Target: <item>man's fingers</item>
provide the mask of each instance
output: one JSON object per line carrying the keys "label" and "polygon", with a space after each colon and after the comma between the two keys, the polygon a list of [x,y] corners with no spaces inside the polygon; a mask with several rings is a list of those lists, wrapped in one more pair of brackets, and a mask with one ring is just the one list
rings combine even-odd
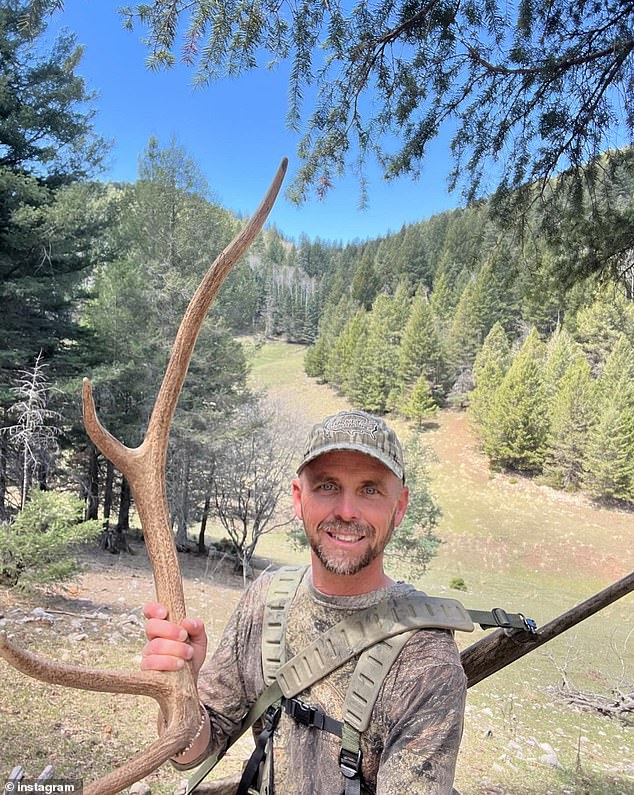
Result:
{"label": "man's fingers", "polygon": [[155,618],[162,619],[166,619],[168,612],[166,608],[162,604],[155,602],[146,603],[143,607],[143,612],[144,616],[148,619]]}
{"label": "man's fingers", "polygon": [[193,649],[191,645],[176,641],[167,640],[163,638],[156,638],[146,644],[142,652],[143,657],[161,655],[170,656],[186,660],[190,660],[193,656]]}
{"label": "man's fingers", "polygon": [[167,611],[164,606],[158,603],[147,603],[142,610],[147,619],[145,630],[148,641],[143,650],[142,656],[141,669],[164,671],[177,670],[182,667],[185,661],[193,661],[193,672],[197,673],[204,661],[206,655],[207,639],[203,622],[199,619],[185,618],[180,626],[166,619]]}
{"label": "man's fingers", "polygon": [[191,618],[185,618],[182,622],[182,626],[186,631],[191,642],[196,643],[206,642],[206,634],[203,622],[199,619]]}
{"label": "man's fingers", "polygon": [[149,641],[158,638],[162,638],[183,643],[187,641],[188,637],[187,630],[183,627],[167,621],[159,619],[152,618],[147,621],[145,631]]}
{"label": "man's fingers", "polygon": [[181,658],[164,655],[148,655],[142,657],[140,668],[143,671],[174,671],[182,669],[186,662]]}

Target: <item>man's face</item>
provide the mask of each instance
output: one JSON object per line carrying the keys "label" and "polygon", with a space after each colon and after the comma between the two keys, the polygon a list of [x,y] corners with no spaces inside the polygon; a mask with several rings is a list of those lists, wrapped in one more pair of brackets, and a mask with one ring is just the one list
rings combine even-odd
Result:
{"label": "man's face", "polygon": [[408,491],[394,474],[376,459],[355,451],[337,451],[324,454],[308,464],[292,485],[296,516],[302,520],[308,540],[317,559],[330,573],[344,575],[356,574],[378,559],[382,559],[383,552],[394,528],[400,524],[407,506]]}

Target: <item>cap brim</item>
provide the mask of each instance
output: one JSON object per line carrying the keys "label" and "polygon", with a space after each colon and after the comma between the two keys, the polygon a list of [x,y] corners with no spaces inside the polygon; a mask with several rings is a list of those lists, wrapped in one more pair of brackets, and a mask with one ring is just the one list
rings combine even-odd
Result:
{"label": "cap brim", "polygon": [[296,471],[299,476],[307,464],[324,454],[331,452],[342,451],[350,451],[362,453],[380,462],[400,480],[404,482],[404,472],[394,461],[387,456],[382,454],[376,448],[366,447],[360,444],[340,442],[336,442],[324,446],[314,451],[304,459]]}

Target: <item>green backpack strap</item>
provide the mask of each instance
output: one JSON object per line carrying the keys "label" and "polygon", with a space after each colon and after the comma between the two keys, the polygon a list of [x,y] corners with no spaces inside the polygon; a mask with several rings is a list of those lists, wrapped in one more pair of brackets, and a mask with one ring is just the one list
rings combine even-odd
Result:
{"label": "green backpack strap", "polygon": [[344,728],[347,725],[357,732],[362,733],[368,728],[371,716],[380,688],[392,665],[409,639],[415,634],[417,630],[412,630],[377,643],[370,649],[362,653],[352,675],[347,689],[343,707]]}
{"label": "green backpack strap", "polygon": [[401,597],[390,597],[343,619],[290,660],[279,667],[275,677],[284,696],[290,699],[368,648],[383,640],[414,629],[435,628],[472,632],[474,625],[467,611],[458,600],[430,597],[418,592],[414,592]]}
{"label": "green backpack strap", "polygon": [[287,616],[289,607],[303,577],[307,567],[303,566],[285,566],[276,571],[268,587],[264,611],[262,634],[262,652],[261,657],[265,685],[270,686],[275,680],[275,675],[285,659],[285,640]]}
{"label": "green backpack strap", "polygon": [[288,609],[306,570],[307,566],[284,566],[275,572],[268,587],[264,611],[262,635],[262,651],[261,655],[265,685],[265,689],[243,718],[238,732],[222,751],[209,757],[194,773],[188,780],[186,793],[192,793],[217,764],[229,748],[252,726],[262,717],[268,708],[281,701],[282,694],[274,675],[285,659],[285,646],[284,642]]}
{"label": "green backpack strap", "polygon": [[343,723],[341,731],[341,747],[339,761],[341,770],[346,779],[345,795],[355,795],[360,789],[361,747],[361,735],[368,728],[373,710],[382,685],[392,665],[409,639],[416,634],[417,630],[411,630],[381,641],[362,653],[353,672],[347,689],[343,707]]}

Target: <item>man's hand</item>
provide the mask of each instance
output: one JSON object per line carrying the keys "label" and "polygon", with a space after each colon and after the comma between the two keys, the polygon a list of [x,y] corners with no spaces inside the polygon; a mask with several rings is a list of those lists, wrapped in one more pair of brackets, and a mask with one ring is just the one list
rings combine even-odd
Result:
{"label": "man's hand", "polygon": [[194,675],[197,675],[205,659],[207,647],[207,638],[203,623],[200,619],[186,618],[178,625],[166,620],[167,609],[159,603],[149,603],[144,606],[144,615],[148,619],[145,630],[148,641],[142,650],[141,670],[170,671],[181,669],[187,661],[191,659]]}

